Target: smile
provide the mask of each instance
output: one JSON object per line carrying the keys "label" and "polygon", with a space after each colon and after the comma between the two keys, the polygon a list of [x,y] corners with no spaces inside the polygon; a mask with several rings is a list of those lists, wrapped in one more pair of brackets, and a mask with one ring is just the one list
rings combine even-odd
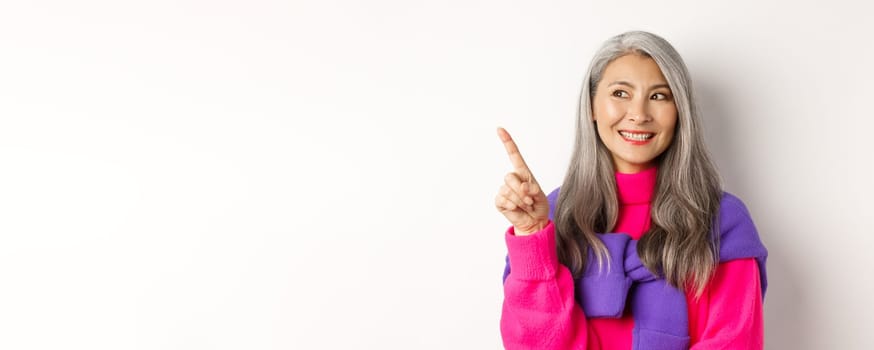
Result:
{"label": "smile", "polygon": [[636,132],[626,131],[622,130],[624,131],[619,131],[619,133],[625,140],[637,145],[646,143],[654,137],[655,133],[643,132]]}

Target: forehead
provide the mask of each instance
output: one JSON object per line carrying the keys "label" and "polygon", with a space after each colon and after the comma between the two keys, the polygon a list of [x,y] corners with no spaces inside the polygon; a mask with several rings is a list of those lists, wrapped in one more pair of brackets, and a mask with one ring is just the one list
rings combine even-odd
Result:
{"label": "forehead", "polygon": [[644,85],[665,84],[666,80],[657,64],[652,58],[637,54],[628,54],[615,59],[606,66],[601,83],[609,84],[615,81],[624,81]]}

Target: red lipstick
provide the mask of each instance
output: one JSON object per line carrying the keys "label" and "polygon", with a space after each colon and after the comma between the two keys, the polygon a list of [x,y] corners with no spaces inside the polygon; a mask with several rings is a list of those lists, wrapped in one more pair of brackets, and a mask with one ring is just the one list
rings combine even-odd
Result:
{"label": "red lipstick", "polygon": [[[619,133],[622,138],[627,142],[631,143],[633,145],[644,145],[650,142],[654,137],[654,133],[642,131],[620,130]],[[652,135],[648,138],[643,140],[629,138],[622,134],[623,132],[637,134],[647,134]]]}

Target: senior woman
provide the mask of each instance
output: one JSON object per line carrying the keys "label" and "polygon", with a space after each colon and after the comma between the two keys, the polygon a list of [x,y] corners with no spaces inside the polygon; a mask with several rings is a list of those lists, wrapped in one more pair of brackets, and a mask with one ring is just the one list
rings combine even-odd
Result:
{"label": "senior woman", "polygon": [[706,149],[688,72],[679,54],[665,39],[648,32],[630,31],[608,39],[593,58],[583,83],[576,123],[576,142],[563,184],[546,195],[524,161],[514,141],[504,129],[497,129],[515,170],[507,174],[495,200],[496,207],[511,223],[504,236],[509,251],[504,276],[504,298],[500,332],[506,349],[763,349],[763,300],[766,288],[765,265],[767,254],[743,201],[722,190],[719,176]]}

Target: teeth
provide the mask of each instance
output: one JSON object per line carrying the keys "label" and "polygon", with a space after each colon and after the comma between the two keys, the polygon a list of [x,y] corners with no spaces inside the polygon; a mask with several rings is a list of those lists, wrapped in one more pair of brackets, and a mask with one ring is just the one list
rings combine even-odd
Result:
{"label": "teeth", "polygon": [[631,132],[620,131],[620,134],[624,137],[632,140],[639,141],[643,141],[648,139],[654,136],[654,134],[646,133],[629,133]]}

